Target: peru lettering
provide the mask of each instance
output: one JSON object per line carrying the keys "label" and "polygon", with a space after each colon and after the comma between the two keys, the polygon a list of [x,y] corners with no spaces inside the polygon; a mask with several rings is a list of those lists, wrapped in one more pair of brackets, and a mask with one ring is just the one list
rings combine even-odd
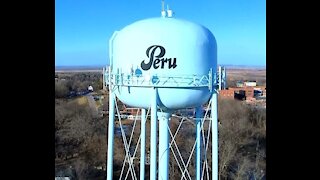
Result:
{"label": "peru lettering", "polygon": [[[152,66],[154,69],[158,69],[159,67],[164,70],[165,66],[169,68],[167,69],[173,69],[177,67],[176,62],[176,58],[164,58],[166,51],[164,47],[157,45],[152,45],[154,46],[150,46],[146,51],[146,54],[149,59],[147,60],[143,60],[141,63],[141,68],[144,70],[149,70]],[[159,53],[155,54],[155,53],[158,48],[160,51]]]}

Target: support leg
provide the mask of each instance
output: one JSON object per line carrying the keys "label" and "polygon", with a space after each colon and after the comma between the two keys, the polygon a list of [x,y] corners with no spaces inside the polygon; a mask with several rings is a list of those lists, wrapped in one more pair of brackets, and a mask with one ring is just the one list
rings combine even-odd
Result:
{"label": "support leg", "polygon": [[114,94],[113,94],[110,89],[109,94],[109,115],[108,132],[108,145],[107,162],[107,180],[112,180],[113,178],[113,155],[114,137],[114,119],[115,103],[115,99]]}
{"label": "support leg", "polygon": [[158,180],[168,180],[169,178],[169,151],[170,153],[169,144],[169,132],[168,128],[169,120],[171,114],[166,112],[158,112],[159,126],[159,161],[158,159],[159,165]]}
{"label": "support leg", "polygon": [[211,114],[212,122],[212,180],[218,180],[218,110],[217,105],[218,107],[218,101],[217,92],[214,91],[213,95],[212,96]]}
{"label": "support leg", "polygon": [[153,88],[151,104],[151,120],[150,145],[150,180],[156,180],[157,168],[157,127],[157,89],[155,88]]}
{"label": "support leg", "polygon": [[196,110],[196,180],[200,180],[201,176],[201,123],[202,111],[201,107],[197,107]]}
{"label": "support leg", "polygon": [[144,109],[142,109],[141,114],[141,146],[140,153],[141,151],[140,162],[140,180],[145,180],[145,158],[146,142],[146,110]]}

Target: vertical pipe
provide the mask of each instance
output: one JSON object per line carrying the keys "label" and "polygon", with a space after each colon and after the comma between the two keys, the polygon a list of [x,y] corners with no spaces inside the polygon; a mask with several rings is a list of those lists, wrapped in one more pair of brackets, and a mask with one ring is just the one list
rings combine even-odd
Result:
{"label": "vertical pipe", "polygon": [[140,180],[145,180],[145,158],[146,142],[146,110],[144,109],[142,109],[141,114],[141,146],[140,153],[141,151],[140,162]]}
{"label": "vertical pipe", "polygon": [[168,127],[169,119],[171,114],[167,112],[158,112],[159,126],[159,159],[158,161],[159,163],[158,180],[168,180],[169,178],[169,150],[169,132]]}
{"label": "vertical pipe", "polygon": [[109,90],[109,115],[108,134],[108,144],[107,163],[107,180],[112,180],[113,178],[113,154],[114,136],[114,119],[115,101],[114,94],[111,89],[111,87],[109,84],[110,89]]}
{"label": "vertical pipe", "polygon": [[102,79],[102,89],[105,90],[105,81],[106,83],[105,78],[105,69],[103,66]]}
{"label": "vertical pipe", "polygon": [[112,70],[113,68],[113,41],[116,36],[118,33],[118,31],[115,31],[112,35],[110,39],[109,40],[109,65],[111,68]]}
{"label": "vertical pipe", "polygon": [[150,142],[150,180],[156,180],[157,164],[157,158],[156,160],[157,154],[157,114],[157,89],[155,88],[153,88],[151,106],[151,123]]}
{"label": "vertical pipe", "polygon": [[226,89],[227,85],[227,76],[226,67],[224,67],[224,89]]}
{"label": "vertical pipe", "polygon": [[212,97],[211,113],[212,123],[212,180],[218,180],[218,106],[218,98],[217,93],[218,92],[214,91]]}
{"label": "vertical pipe", "polygon": [[196,180],[200,180],[201,176],[201,123],[202,111],[201,106],[200,106],[196,108]]}
{"label": "vertical pipe", "polygon": [[221,66],[218,67],[219,83],[219,90],[221,90],[222,80],[222,75]]}

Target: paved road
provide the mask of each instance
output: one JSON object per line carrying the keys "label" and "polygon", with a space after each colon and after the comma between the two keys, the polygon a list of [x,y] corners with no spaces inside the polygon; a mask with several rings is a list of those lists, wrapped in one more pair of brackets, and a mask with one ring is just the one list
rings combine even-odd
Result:
{"label": "paved road", "polygon": [[98,109],[96,105],[96,103],[92,95],[91,94],[87,94],[86,96],[88,100],[89,105],[92,111],[94,117],[98,117]]}

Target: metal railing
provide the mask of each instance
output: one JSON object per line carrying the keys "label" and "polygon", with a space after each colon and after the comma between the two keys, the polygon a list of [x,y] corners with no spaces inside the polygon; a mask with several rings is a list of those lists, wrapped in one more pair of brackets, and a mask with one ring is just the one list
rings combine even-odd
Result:
{"label": "metal railing", "polygon": [[202,88],[207,87],[211,91],[213,90],[213,86],[217,86],[219,84],[214,82],[213,76],[215,78],[217,73],[212,74],[212,69],[210,69],[207,75],[150,75],[138,75],[123,73],[115,73],[111,71],[109,66],[109,73],[106,72],[105,76],[105,80],[106,84],[115,87],[123,86],[134,87],[145,87],[168,88]]}

